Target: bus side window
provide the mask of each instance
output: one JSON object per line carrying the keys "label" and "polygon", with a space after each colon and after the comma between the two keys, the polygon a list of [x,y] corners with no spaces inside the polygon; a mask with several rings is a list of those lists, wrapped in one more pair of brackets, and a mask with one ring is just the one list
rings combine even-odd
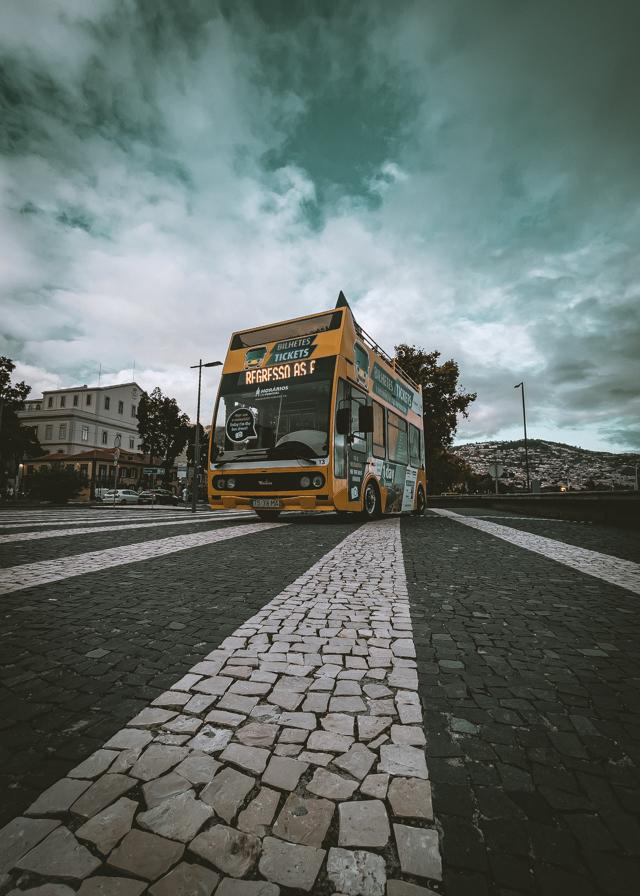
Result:
{"label": "bus side window", "polygon": [[388,421],[387,432],[389,456],[389,460],[401,464],[408,464],[408,452],[407,421],[401,418],[393,412],[387,411],[387,417]]}
{"label": "bus side window", "polygon": [[366,396],[358,390],[351,387],[351,430],[352,436],[351,445],[351,449],[356,452],[366,454],[367,452],[367,439],[366,434],[359,432],[359,408],[366,404]]}
{"label": "bus side window", "polygon": [[409,427],[409,453],[411,466],[419,467],[421,462],[420,439],[420,434],[418,428],[410,424]]}
{"label": "bus side window", "polygon": [[373,402],[374,429],[373,434],[373,455],[378,458],[385,459],[385,431],[384,408],[374,400]]}
{"label": "bus side window", "polygon": [[[338,479],[346,479],[345,451],[346,445],[346,435],[337,434],[334,419],[334,476]],[[348,388],[347,384],[344,380],[340,379],[337,387],[335,409],[336,413],[342,407],[344,407],[348,399]]]}

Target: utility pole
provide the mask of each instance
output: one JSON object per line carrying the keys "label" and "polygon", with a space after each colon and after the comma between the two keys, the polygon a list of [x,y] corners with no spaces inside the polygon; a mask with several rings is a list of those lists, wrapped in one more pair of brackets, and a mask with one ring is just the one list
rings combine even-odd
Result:
{"label": "utility pole", "polygon": [[514,389],[521,388],[522,390],[522,405],[523,415],[524,437],[525,456],[526,478],[526,482],[527,492],[530,492],[530,476],[529,472],[528,449],[525,402],[525,392],[524,381],[514,386]]}
{"label": "utility pole", "polygon": [[222,361],[217,361],[205,363],[200,359],[198,365],[191,365],[191,369],[199,368],[198,378],[197,409],[197,414],[194,443],[194,470],[192,484],[192,491],[191,512],[196,513],[196,504],[199,487],[200,445],[199,431],[200,425],[201,380],[203,367],[213,367],[222,365]]}

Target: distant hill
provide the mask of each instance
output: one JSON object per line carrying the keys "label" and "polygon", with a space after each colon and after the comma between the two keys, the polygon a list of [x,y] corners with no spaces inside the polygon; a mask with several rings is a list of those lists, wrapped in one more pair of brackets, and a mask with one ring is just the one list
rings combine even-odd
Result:
{"label": "distant hill", "polygon": [[[534,439],[528,441],[530,479],[540,479],[542,488],[567,487],[580,490],[596,488],[634,488],[636,464],[640,464],[640,453],[614,453],[588,450],[562,443]],[[524,440],[480,442],[457,446],[453,449],[454,453],[464,460],[475,473],[481,476],[493,474],[491,468],[497,461],[503,468],[500,480],[507,486],[523,486],[526,481]]]}

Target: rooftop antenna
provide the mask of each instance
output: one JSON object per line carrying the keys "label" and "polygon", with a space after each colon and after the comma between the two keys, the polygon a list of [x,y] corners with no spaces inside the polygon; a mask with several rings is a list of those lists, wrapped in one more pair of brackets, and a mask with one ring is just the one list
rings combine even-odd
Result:
{"label": "rooftop antenna", "polygon": [[99,387],[100,387],[101,379],[101,363],[100,361],[99,367],[98,386]]}

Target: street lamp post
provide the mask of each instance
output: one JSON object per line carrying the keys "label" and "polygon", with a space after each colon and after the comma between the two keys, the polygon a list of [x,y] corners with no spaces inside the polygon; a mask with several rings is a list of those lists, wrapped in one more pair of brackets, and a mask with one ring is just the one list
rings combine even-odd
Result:
{"label": "street lamp post", "polygon": [[525,456],[526,478],[527,492],[530,492],[530,477],[529,472],[528,449],[525,402],[525,392],[524,381],[514,386],[514,389],[521,388],[522,390],[522,403],[523,415],[524,437]]}
{"label": "street lamp post", "polygon": [[200,440],[199,436],[200,418],[201,384],[202,368],[209,368],[223,365],[221,361],[216,361],[205,363],[200,359],[198,365],[191,365],[191,369],[199,369],[198,380],[197,407],[197,416],[194,443],[194,472],[192,486],[192,496],[191,509],[192,513],[196,513],[196,504],[199,487]]}

